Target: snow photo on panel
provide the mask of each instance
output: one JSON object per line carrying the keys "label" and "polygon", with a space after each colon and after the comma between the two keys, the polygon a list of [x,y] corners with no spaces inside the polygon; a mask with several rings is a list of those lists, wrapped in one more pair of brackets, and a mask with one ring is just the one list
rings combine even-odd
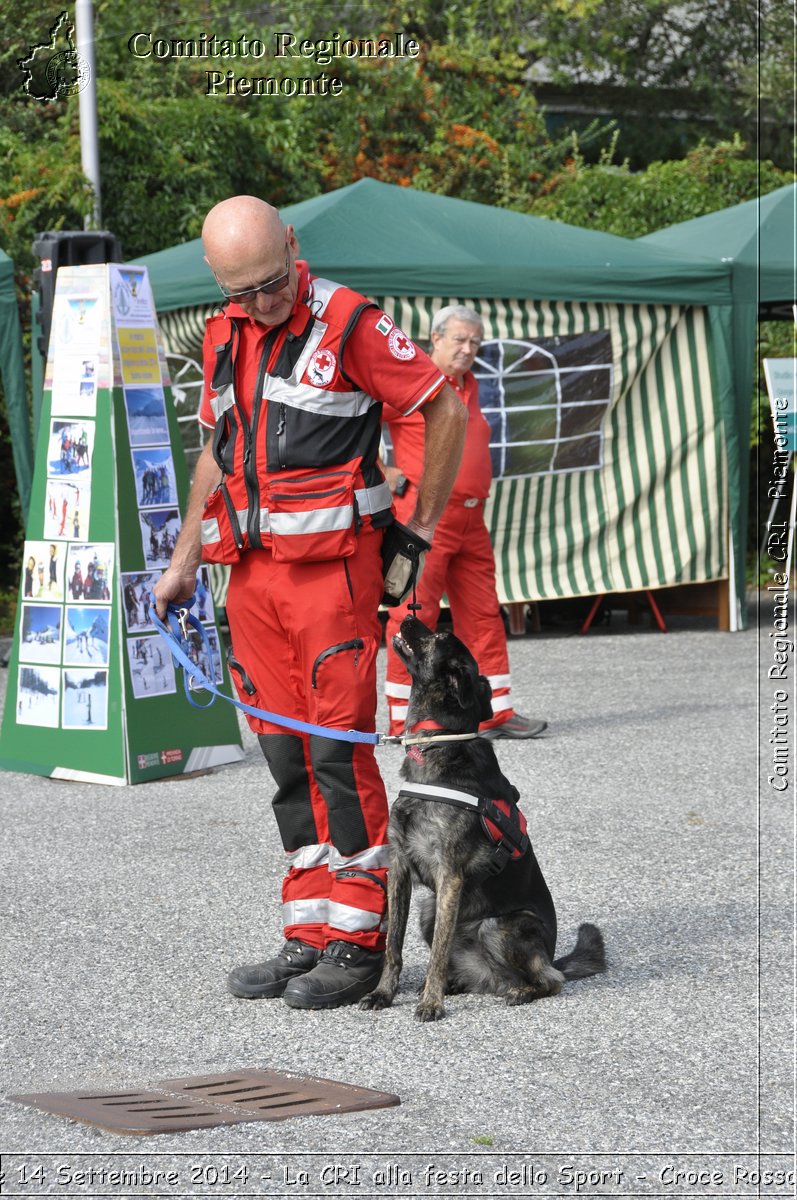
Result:
{"label": "snow photo on panel", "polygon": [[73,601],[94,602],[108,602],[111,598],[111,591],[115,549],[113,543],[72,543],[68,548],[66,575],[67,592]]}
{"label": "snow photo on panel", "polygon": [[152,698],[176,692],[176,683],[172,657],[163,639],[157,635],[153,636],[131,638],[127,640],[128,661],[134,696],[138,699]]}
{"label": "snow photo on panel", "polygon": [[66,606],[64,652],[63,663],[68,666],[107,666],[109,662],[109,636],[111,609],[82,606]]}
{"label": "snow photo on panel", "polygon": [[88,532],[90,504],[90,489],[88,478],[77,481],[62,477],[58,479],[48,479],[46,485],[44,525],[44,537],[56,539],[84,539]]}
{"label": "snow photo on panel", "polygon": [[48,451],[47,474],[50,478],[70,477],[75,478],[90,474],[95,425],[93,421],[51,420]]}
{"label": "snow photo on panel", "polygon": [[57,667],[37,667],[20,665],[18,675],[17,707],[16,720],[17,724],[34,725],[55,728],[59,726],[61,672]]}
{"label": "snow photo on panel", "polygon": [[63,608],[59,605],[22,604],[22,610],[19,655],[20,661],[56,665],[61,662],[61,643]]}
{"label": "snow photo on panel", "polygon": [[178,508],[150,509],[139,511],[139,517],[142,539],[142,546],[147,568],[168,567],[181,526],[181,521]]}
{"label": "snow photo on panel", "polygon": [[139,508],[160,506],[177,503],[177,490],[174,465],[170,446],[131,450],[136,484],[137,503]]}
{"label": "snow photo on panel", "polygon": [[64,671],[63,717],[62,724],[64,728],[102,730],[107,728],[108,696],[108,670],[77,669]]}
{"label": "snow photo on panel", "polygon": [[158,386],[133,388],[125,387],[124,392],[130,446],[135,447],[161,445],[169,442],[169,433],[163,388]]}
{"label": "snow photo on panel", "polygon": [[122,591],[127,632],[130,633],[142,630],[154,630],[154,625],[151,619],[151,594],[161,575],[161,571],[153,572],[126,572],[122,574]]}

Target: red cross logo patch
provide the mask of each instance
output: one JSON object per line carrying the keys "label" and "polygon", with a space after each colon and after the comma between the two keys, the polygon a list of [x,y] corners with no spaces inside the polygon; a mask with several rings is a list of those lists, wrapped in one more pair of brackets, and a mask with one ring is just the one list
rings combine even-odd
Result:
{"label": "red cross logo patch", "polygon": [[388,345],[391,353],[398,359],[405,360],[409,360],[415,357],[416,349],[412,341],[399,329],[394,327],[390,332],[388,339]]}
{"label": "red cross logo patch", "polygon": [[336,355],[329,349],[318,349],[313,354],[308,365],[307,374],[309,382],[316,387],[324,387],[330,383],[335,373],[337,362]]}

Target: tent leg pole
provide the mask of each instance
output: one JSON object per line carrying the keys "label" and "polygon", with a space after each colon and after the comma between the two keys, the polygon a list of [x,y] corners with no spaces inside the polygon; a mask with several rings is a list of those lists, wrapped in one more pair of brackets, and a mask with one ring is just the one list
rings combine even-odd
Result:
{"label": "tent leg pole", "polygon": [[584,635],[587,633],[602,602],[606,594],[602,594],[597,596],[591,608],[589,613],[580,630],[580,634]]}

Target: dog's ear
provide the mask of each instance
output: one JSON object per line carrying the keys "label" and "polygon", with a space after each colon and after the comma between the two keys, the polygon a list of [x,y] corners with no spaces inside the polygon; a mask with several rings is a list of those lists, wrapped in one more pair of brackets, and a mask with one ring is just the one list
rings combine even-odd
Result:
{"label": "dog's ear", "polygon": [[476,691],[480,707],[479,722],[488,720],[493,717],[493,712],[491,702],[492,690],[488,680],[485,676],[479,674]]}
{"label": "dog's ear", "polygon": [[461,669],[457,663],[450,663],[445,672],[445,682],[446,694],[463,709],[467,708],[471,702],[469,693],[470,685],[470,679],[467,672]]}

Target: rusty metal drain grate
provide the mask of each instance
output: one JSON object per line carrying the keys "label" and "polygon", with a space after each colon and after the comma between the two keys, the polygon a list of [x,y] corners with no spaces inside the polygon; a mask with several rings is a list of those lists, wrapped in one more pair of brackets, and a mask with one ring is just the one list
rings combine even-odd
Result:
{"label": "rusty metal drain grate", "polygon": [[219,1075],[189,1077],[160,1081],[141,1090],[56,1092],[9,1096],[11,1100],[56,1115],[98,1126],[110,1131],[138,1135],[183,1131],[244,1122],[285,1120],[297,1116],[338,1114],[399,1105],[399,1096],[330,1080],[270,1070],[243,1070]]}

